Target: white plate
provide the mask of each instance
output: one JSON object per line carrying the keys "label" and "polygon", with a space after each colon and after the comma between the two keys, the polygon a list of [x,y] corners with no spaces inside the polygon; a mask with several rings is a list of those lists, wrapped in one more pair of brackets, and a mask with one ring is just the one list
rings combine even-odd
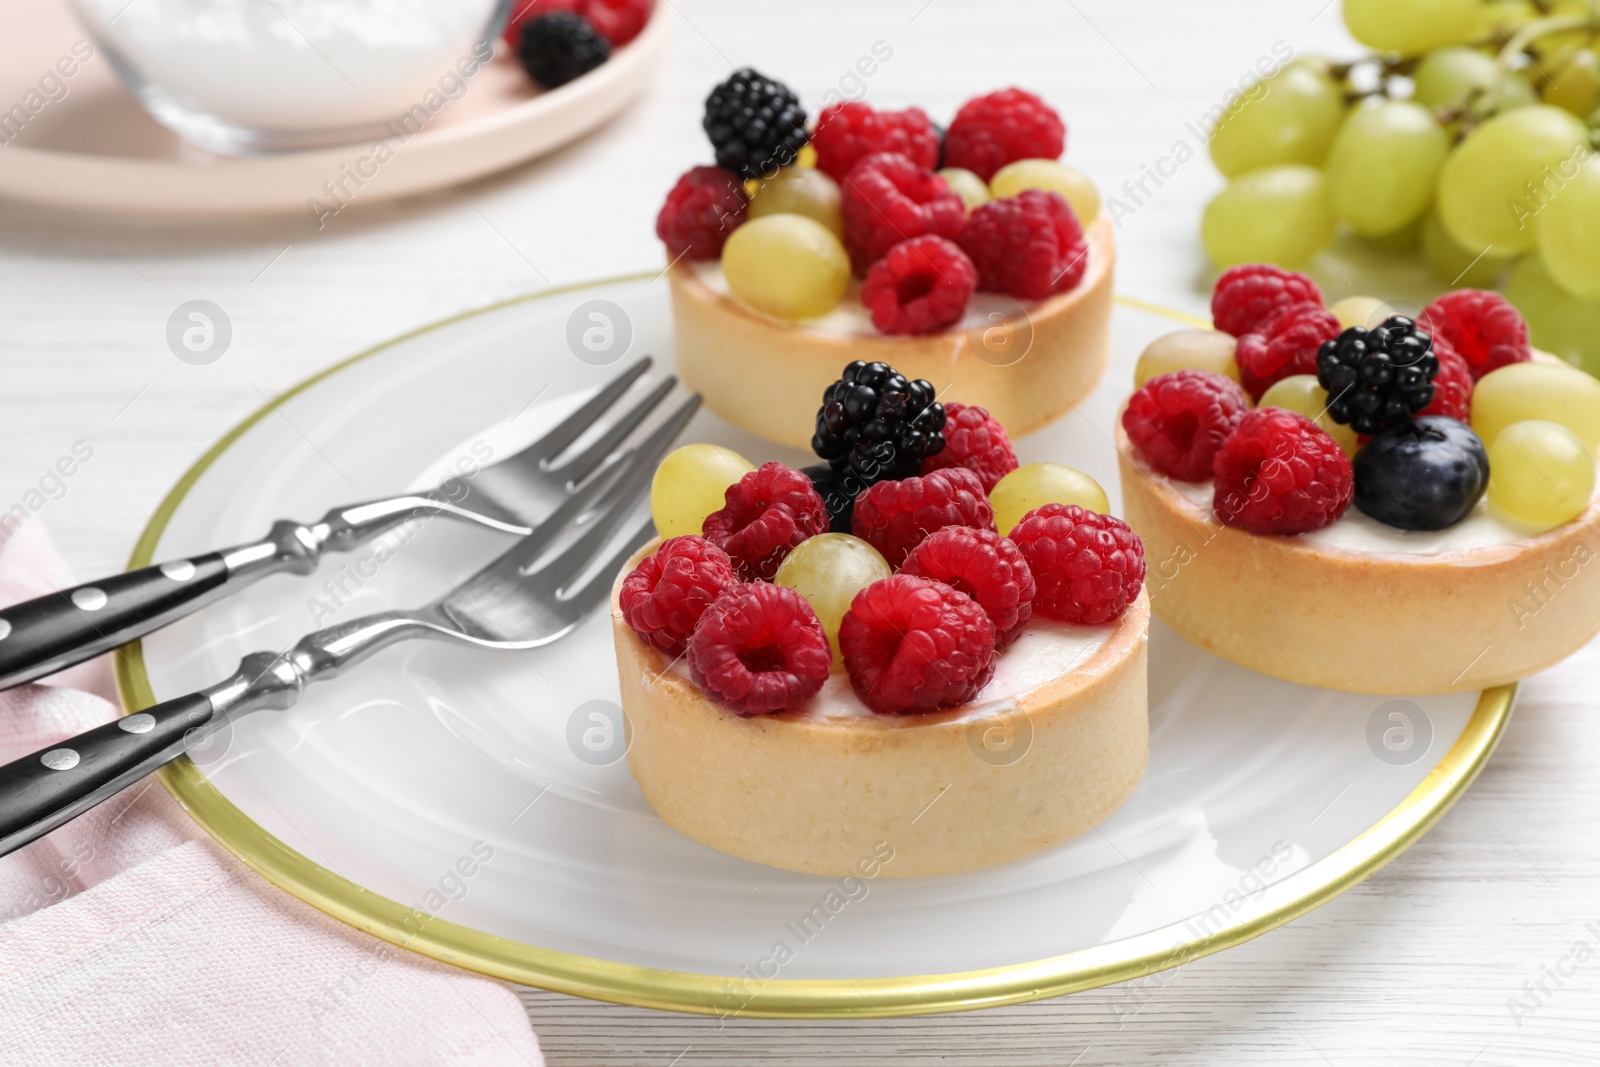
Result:
{"label": "white plate", "polygon": [[[225,845],[280,886],[364,930],[482,972],[583,995],[688,1011],[776,1015],[895,1014],[974,1007],[1063,993],[1168,967],[1257,935],[1333,897],[1405,848],[1466,788],[1505,725],[1513,690],[1399,701],[1307,689],[1253,674],[1195,650],[1157,623],[1151,635],[1151,752],[1147,775],[1130,800],[1094,833],[1006,867],[955,876],[839,884],[730,859],[667,828],[641,798],[618,745],[596,756],[581,741],[592,710],[618,698],[608,620],[602,612],[568,640],[523,656],[417,644],[389,651],[342,679],[315,687],[288,713],[260,712],[164,776],[169,787]],[[615,327],[611,361],[650,352],[670,363],[672,345],[665,281],[644,276],[554,292],[468,314],[364,353],[295,389],[224,438],[175,488],[140,541],[134,565],[259,537],[275,518],[313,519],[329,506],[417,485],[480,441],[497,455],[532,437],[615,369],[580,360],[569,343],[599,310]],[[312,579],[275,578],[149,638],[118,663],[126,701],[135,707],[221,680],[247,651],[282,648],[315,626],[428,600],[491,557],[503,540],[434,520],[379,567],[333,556]],[[1174,325],[1171,317],[1126,301],[1115,309],[1112,369],[1081,410],[1018,444],[1021,458],[1071,461],[1116,489],[1110,425],[1142,345]],[[803,460],[702,415],[698,433],[759,459]],[[796,923],[822,905],[827,922],[807,939]],[[778,968],[772,962],[779,941],[794,955]]]}
{"label": "white plate", "polygon": [[640,94],[671,29],[671,5],[663,0],[640,35],[589,74],[548,93],[536,90],[504,48],[427,127],[407,141],[391,140],[392,158],[376,163],[371,142],[244,158],[218,157],[189,145],[148,115],[116,77],[105,55],[97,52],[46,98],[36,83],[87,37],[62,0],[40,0],[12,8],[0,24],[0,101],[36,101],[39,106],[20,124],[8,113],[0,157],[0,195],[63,208],[130,215],[207,216],[306,212],[309,200],[338,205],[323,183],[340,182],[351,202],[375,203],[477,178],[552,151],[606,122]]}

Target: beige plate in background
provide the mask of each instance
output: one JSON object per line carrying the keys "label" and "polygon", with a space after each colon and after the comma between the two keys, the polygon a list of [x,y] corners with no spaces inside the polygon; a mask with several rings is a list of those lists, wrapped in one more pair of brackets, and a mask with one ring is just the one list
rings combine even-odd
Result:
{"label": "beige plate in background", "polygon": [[[369,143],[245,158],[221,157],[191,146],[149,116],[117,78],[104,54],[97,51],[48,99],[31,114],[23,102],[86,35],[62,0],[40,0],[8,9],[0,36],[0,173],[0,196],[82,211],[141,216],[232,216],[308,211],[307,200],[327,197],[323,186],[359,166],[373,172],[359,190],[364,203],[388,200],[487,175],[556,149],[611,119],[640,93],[670,31],[670,8],[662,2],[641,34],[596,70],[559,89],[542,93],[532,86],[501,45],[496,59],[468,83],[467,91],[440,111],[431,124],[404,143],[392,140],[393,156],[380,166],[362,160],[373,152]],[[28,121],[19,124],[13,105],[22,107]]]}

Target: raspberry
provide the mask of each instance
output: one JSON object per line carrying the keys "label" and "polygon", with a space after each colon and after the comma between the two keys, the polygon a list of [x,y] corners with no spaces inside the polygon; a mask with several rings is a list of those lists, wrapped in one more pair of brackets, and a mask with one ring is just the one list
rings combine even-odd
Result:
{"label": "raspberry", "polygon": [[1317,355],[1322,342],[1338,337],[1342,329],[1337,318],[1315,302],[1306,301],[1278,308],[1247,333],[1238,338],[1235,356],[1244,390],[1257,399],[1275,382],[1293,375],[1315,375],[1317,371]]}
{"label": "raspberry", "polygon": [[674,537],[663,542],[625,578],[618,597],[625,622],[640,637],[658,649],[675,656],[683,652],[690,634],[707,606],[737,580],[726,552],[700,536]]}
{"label": "raspberry", "polygon": [[571,11],[583,16],[614,50],[628,43],[641,32],[648,20],[653,6],[653,0],[519,0],[507,22],[502,38],[514,49],[520,44],[522,27],[537,16],[557,11]]}
{"label": "raspberry", "polygon": [[692,681],[709,697],[737,715],[748,716],[799,707],[817,693],[830,674],[831,654],[827,637],[807,599],[787,587],[761,582],[735,584],[726,589],[705,611],[688,642],[687,656]]}
{"label": "raspberry", "polygon": [[1231,267],[1220,276],[1214,289],[1211,305],[1214,328],[1238,337],[1253,331],[1268,315],[1282,307],[1303,302],[1324,303],[1322,293],[1313,281],[1304,274],[1283,269],[1271,264],[1255,263]]}
{"label": "raspberry", "polygon": [[656,234],[665,244],[670,258],[713,259],[720,257],[723,245],[731,232],[744,221],[748,200],[741,182],[731,171],[716,166],[696,166],[683,174],[669,193],[656,221]]}
{"label": "raspberry", "polygon": [[1527,361],[1532,358],[1527,324],[1517,310],[1498,293],[1484,290],[1462,289],[1443,294],[1419,314],[1418,325],[1434,337],[1442,337],[1467,364],[1475,381],[1491,371],[1512,363]]}
{"label": "raspberry", "polygon": [[1038,614],[1075,624],[1100,625],[1116,620],[1139,594],[1146,571],[1142,541],[1122,520],[1073,505],[1049,503],[1028,513],[1009,535],[1027,561],[1037,584],[1033,607]]}
{"label": "raspberry", "polygon": [[944,449],[925,460],[922,469],[924,475],[940,469],[959,466],[967,468],[977,474],[986,492],[992,491],[1002,477],[1019,466],[1003,426],[980,407],[951,402],[945,405]]}
{"label": "raspberry", "polygon": [[1036,586],[1031,570],[1015,543],[991,531],[952,526],[934,532],[912,550],[898,572],[939,581],[968,595],[987,613],[994,627],[996,648],[1003,648],[1014,642],[1031,615]]}
{"label": "raspberry", "polygon": [[1475,384],[1468,364],[1443,337],[1435,335],[1433,339],[1433,352],[1439,363],[1439,372],[1433,380],[1433,399],[1417,415],[1444,415],[1466,423],[1469,419],[1471,394]]}
{"label": "raspberry", "polygon": [[1184,481],[1199,482],[1211,479],[1213,459],[1225,440],[1251,405],[1238,384],[1216,372],[1187,369],[1156,376],[1131,396],[1122,416],[1122,426],[1146,463],[1159,473]]}
{"label": "raspberry", "polygon": [[580,11],[613,48],[619,48],[637,37],[649,20],[653,6],[653,0],[587,0],[580,6]]}
{"label": "raspberry", "polygon": [[725,492],[725,507],[704,519],[703,535],[728,553],[739,576],[746,581],[770,580],[789,551],[805,539],[830,528],[828,514],[822,498],[816,492],[809,477],[778,462],[769,462],[746,474]]}
{"label": "raspberry", "polygon": [[897,335],[934,333],[960,321],[977,284],[977,270],[964,252],[952,241],[931,234],[898,243],[869,267],[860,295],[861,303],[871,311],[875,327],[884,334]]}
{"label": "raspberry", "polygon": [[920,108],[911,108],[901,111],[877,111],[865,103],[849,101],[836,104],[824,109],[817,118],[811,141],[817,153],[816,167],[841,183],[859,159],[868,154],[892,152],[904,155],[917,165],[929,169],[938,168],[940,140],[938,131]]}
{"label": "raspberry", "polygon": [[841,183],[844,239],[857,274],[861,273],[897,243],[927,234],[954,239],[960,234],[966,215],[965,204],[940,176],[899,153],[878,153],[862,157]]}
{"label": "raspberry", "polygon": [[951,467],[924,476],[875,483],[857,497],[852,517],[852,533],[873,545],[892,567],[899,567],[913,548],[930,534],[949,525],[995,531],[993,512],[978,476],[964,467]]}
{"label": "raspberry", "polygon": [[855,692],[871,710],[882,715],[933,711],[970,702],[993,675],[995,656],[994,628],[987,614],[968,595],[940,582],[910,575],[895,575],[870,585],[857,594],[841,623],[839,638],[842,657]]}
{"label": "raspberry", "polygon": [[1087,264],[1088,246],[1079,223],[1065,200],[1055,192],[1031,189],[1010,197],[988,201],[971,212],[958,241],[977,267],[980,289],[1007,293],[1023,299],[1038,300],[1074,288],[1081,279]]}
{"label": "raspberry", "polygon": [[1214,458],[1214,511],[1221,522],[1258,534],[1296,534],[1318,529],[1336,521],[1352,503],[1353,475],[1351,460],[1327,433],[1302,415],[1281,408],[1267,407],[1247,412]]}
{"label": "raspberry", "polygon": [[546,89],[554,89],[573,81],[609,60],[611,50],[609,44],[581,14],[569,11],[555,11],[538,15],[523,26],[517,49],[517,59],[535,83]]}
{"label": "raspberry", "polygon": [[971,170],[986,182],[1004,165],[1020,159],[1058,159],[1064,150],[1066,129],[1057,113],[1038,97],[1023,90],[1011,88],[974,98],[962,106],[949,126],[944,143],[944,166]]}

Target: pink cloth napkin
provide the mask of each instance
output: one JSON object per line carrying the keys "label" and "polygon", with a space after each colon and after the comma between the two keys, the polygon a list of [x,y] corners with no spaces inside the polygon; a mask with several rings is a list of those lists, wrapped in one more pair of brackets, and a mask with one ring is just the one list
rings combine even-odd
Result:
{"label": "pink cloth napkin", "polygon": [[[197,1065],[407,1064],[542,1067],[544,1060],[524,1012],[509,986],[446,966],[362,935],[271,886],[208,839],[152,777],[0,862],[0,1064]],[[103,659],[0,694],[0,762],[7,762],[116,715],[109,664]],[[27,599],[73,582],[37,518],[24,523],[0,550],[0,606]]]}

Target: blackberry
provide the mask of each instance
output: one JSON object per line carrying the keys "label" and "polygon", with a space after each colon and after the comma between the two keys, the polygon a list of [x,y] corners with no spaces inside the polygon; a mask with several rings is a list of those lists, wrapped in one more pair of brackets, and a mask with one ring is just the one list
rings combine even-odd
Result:
{"label": "blackberry", "polygon": [[809,141],[805,112],[795,93],[786,86],[750,68],[742,68],[713,89],[706,99],[703,127],[714,148],[717,164],[748,178],[771,178],[780,167],[795,163],[800,149]]}
{"label": "blackberry", "polygon": [[813,451],[842,476],[839,489],[853,501],[853,494],[877,482],[903,479],[920,473],[924,459],[944,449],[945,411],[935,399],[935,389],[928,380],[910,380],[885,363],[856,361],[845,366],[841,378],[825,389],[812,442]]}
{"label": "blackberry", "polygon": [[517,52],[520,63],[535,82],[543,88],[554,89],[575,79],[604,63],[610,56],[610,44],[581,16],[571,11],[556,11],[532,19],[523,26]]}
{"label": "blackberry", "polygon": [[1376,328],[1352,327],[1322,344],[1317,355],[1317,378],[1330,397],[1327,414],[1338,423],[1348,425],[1358,433],[1371,435],[1408,421],[1430,403],[1434,393],[1433,380],[1439,372],[1439,360],[1432,350],[1432,338],[1404,316],[1391,316]]}
{"label": "blackberry", "polygon": [[851,534],[854,504],[857,497],[869,484],[851,470],[837,471],[827,462],[802,468],[802,472],[811,478],[815,490],[823,500],[828,513],[830,522],[829,532]]}

